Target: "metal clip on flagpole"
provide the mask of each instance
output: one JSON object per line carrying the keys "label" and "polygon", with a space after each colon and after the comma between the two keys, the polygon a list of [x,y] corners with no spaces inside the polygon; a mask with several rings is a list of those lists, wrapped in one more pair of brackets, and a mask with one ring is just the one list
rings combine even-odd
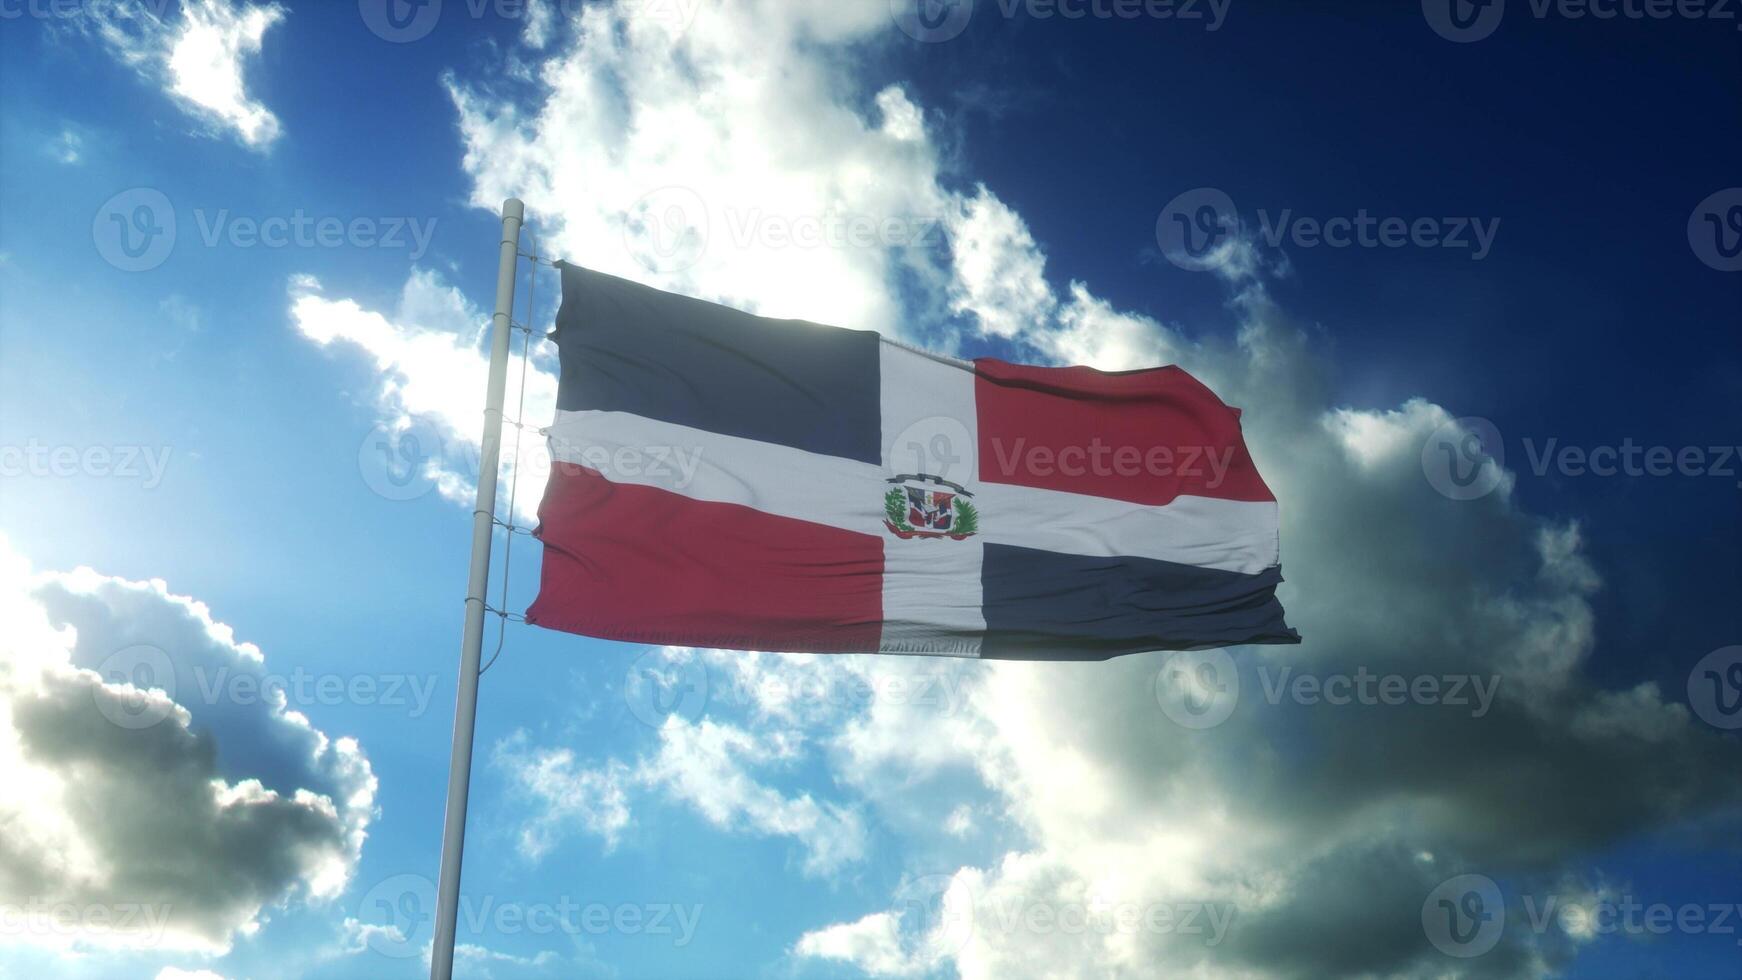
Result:
{"label": "metal clip on flagpole", "polygon": [[471,561],[456,701],[453,737],[430,972],[431,980],[451,980],[452,975],[477,697],[494,524],[515,279],[525,205],[513,197],[503,203],[498,276],[489,365],[484,430],[481,443],[476,500],[473,515]]}

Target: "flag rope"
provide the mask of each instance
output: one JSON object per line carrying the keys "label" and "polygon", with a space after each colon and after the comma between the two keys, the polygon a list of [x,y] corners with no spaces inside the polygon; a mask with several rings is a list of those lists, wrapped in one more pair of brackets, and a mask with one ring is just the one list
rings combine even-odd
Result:
{"label": "flag rope", "polygon": [[532,243],[531,253],[516,248],[517,257],[529,259],[526,317],[522,323],[517,324],[510,320],[509,327],[522,333],[521,369],[517,409],[514,420],[502,419],[514,428],[513,468],[510,475],[510,490],[506,521],[492,514],[492,523],[505,531],[501,588],[498,607],[485,604],[485,611],[499,618],[498,644],[488,660],[478,669],[480,678],[496,662],[504,650],[507,625],[512,622],[525,624],[525,615],[509,612],[507,599],[510,579],[513,540],[517,534],[532,535],[532,531],[515,523],[518,482],[521,466],[522,435],[525,428],[524,415],[530,348],[533,332],[532,324],[536,322],[536,288],[538,268],[541,264],[554,268],[554,263],[540,258],[539,238],[535,230],[527,227],[526,232]]}

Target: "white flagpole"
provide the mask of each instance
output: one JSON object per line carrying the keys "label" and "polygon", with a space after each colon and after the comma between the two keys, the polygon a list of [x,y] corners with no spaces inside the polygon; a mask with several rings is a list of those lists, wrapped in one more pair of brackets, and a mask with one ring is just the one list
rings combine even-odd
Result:
{"label": "white flagpole", "polygon": [[512,197],[503,203],[499,266],[488,375],[484,431],[482,436],[472,534],[471,563],[466,605],[437,899],[438,904],[431,956],[431,980],[451,980],[458,914],[458,905],[474,733],[481,650],[486,612],[486,592],[489,578],[513,300],[524,205]]}

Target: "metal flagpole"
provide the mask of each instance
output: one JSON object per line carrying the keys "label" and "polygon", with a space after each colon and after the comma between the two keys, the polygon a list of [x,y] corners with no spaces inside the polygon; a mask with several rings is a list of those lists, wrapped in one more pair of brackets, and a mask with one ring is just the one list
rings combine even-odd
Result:
{"label": "metal flagpole", "polygon": [[525,205],[512,197],[503,203],[499,266],[488,375],[484,430],[482,438],[472,533],[471,563],[466,605],[437,899],[438,905],[431,957],[431,980],[451,980],[458,914],[458,905],[480,664],[492,543],[514,288]]}

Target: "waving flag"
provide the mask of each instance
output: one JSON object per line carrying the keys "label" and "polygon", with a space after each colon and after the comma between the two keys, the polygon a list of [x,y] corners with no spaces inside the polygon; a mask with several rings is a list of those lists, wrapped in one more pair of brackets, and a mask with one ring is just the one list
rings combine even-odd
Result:
{"label": "waving flag", "polygon": [[1244,448],[1238,412],[1177,366],[1121,373],[953,359],[907,347],[870,332],[764,318],[564,264],[555,338],[560,349],[559,413],[549,433],[555,464],[540,509],[542,584],[527,621],[549,628],[622,641],[771,651],[882,652],[1024,659],[1096,659],[1142,651],[1298,641],[1273,593],[1280,580],[1277,504]]}

